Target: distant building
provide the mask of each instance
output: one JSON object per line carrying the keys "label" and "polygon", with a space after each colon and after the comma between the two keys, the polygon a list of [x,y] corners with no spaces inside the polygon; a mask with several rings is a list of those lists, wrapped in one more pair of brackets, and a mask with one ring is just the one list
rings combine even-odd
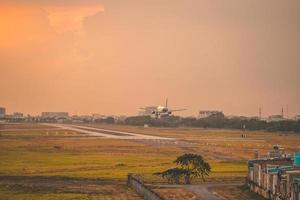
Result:
{"label": "distant building", "polygon": [[105,119],[108,118],[104,115],[98,114],[93,114],[92,117],[93,121],[98,120]]}
{"label": "distant building", "polygon": [[199,111],[199,113],[198,118],[201,119],[201,118],[205,118],[215,115],[224,115],[223,112],[219,111]]}
{"label": "distant building", "polygon": [[42,112],[41,114],[41,118],[51,118],[55,119],[64,118],[68,118],[69,116],[68,112]]}
{"label": "distant building", "polygon": [[272,115],[268,117],[267,121],[270,122],[274,122],[272,121],[276,122],[279,121],[283,121],[286,119],[282,116],[284,115]]}
{"label": "distant building", "polygon": [[4,118],[6,114],[6,109],[4,107],[0,107],[0,118]]}
{"label": "distant building", "polygon": [[300,115],[296,115],[294,118],[295,121],[300,121]]}
{"label": "distant building", "polygon": [[12,118],[16,119],[20,119],[24,118],[24,117],[23,113],[15,112],[14,114],[13,112]]}

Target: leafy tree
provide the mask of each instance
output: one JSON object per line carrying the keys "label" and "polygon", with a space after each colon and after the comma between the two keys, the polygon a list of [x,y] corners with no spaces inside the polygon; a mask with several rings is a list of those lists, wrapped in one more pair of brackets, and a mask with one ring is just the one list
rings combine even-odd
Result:
{"label": "leafy tree", "polygon": [[115,119],[112,117],[108,117],[103,121],[106,123],[110,124],[114,124],[115,123]]}
{"label": "leafy tree", "polygon": [[185,154],[183,155],[178,157],[174,162],[178,165],[180,165],[180,167],[171,168],[162,172],[156,173],[155,174],[167,179],[168,183],[173,184],[179,184],[180,182],[180,178],[184,176],[184,182],[185,184],[189,184],[191,183],[191,179],[197,177],[201,177],[205,182],[205,176],[208,176],[211,171],[211,167],[210,167],[209,163],[205,162],[205,161],[201,155],[193,154]]}
{"label": "leafy tree", "polygon": [[151,116],[133,116],[131,117],[127,117],[125,120],[125,124],[139,126],[143,126],[144,124],[148,124],[152,125],[152,121]]}
{"label": "leafy tree", "polygon": [[177,168],[177,167],[175,168],[171,168],[164,171],[162,172],[156,173],[154,174],[163,177],[161,178],[166,178],[169,184],[179,184],[180,182],[180,177],[185,176],[188,172],[189,174],[188,170],[181,168]]}
{"label": "leafy tree", "polygon": [[191,182],[191,178],[197,177],[201,177],[205,182],[205,176],[209,176],[210,171],[211,173],[211,168],[209,164],[210,163],[205,162],[205,161],[201,155],[194,154],[188,153],[190,154],[185,154],[181,156],[178,157],[174,162],[179,165],[181,165],[182,169],[186,170],[185,177],[185,182],[186,184],[190,184]]}
{"label": "leafy tree", "polygon": [[142,126],[145,124],[156,127],[174,127],[185,126],[192,127],[213,128],[238,129],[242,129],[244,124],[247,130],[255,130],[278,131],[285,131],[300,132],[300,121],[292,121],[292,120],[268,122],[263,120],[255,119],[249,119],[241,117],[233,118],[226,118],[223,113],[219,113],[205,118],[198,119],[191,117],[187,118],[183,118],[176,116],[166,116],[158,119],[152,118],[149,116],[136,116],[127,118],[124,123],[130,125]]}

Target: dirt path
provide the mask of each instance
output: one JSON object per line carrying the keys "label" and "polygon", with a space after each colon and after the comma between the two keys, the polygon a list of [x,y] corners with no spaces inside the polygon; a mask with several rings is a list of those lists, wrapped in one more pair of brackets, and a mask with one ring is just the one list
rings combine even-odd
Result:
{"label": "dirt path", "polygon": [[200,200],[222,200],[226,199],[216,193],[210,191],[209,188],[213,187],[232,186],[239,186],[243,185],[243,183],[237,182],[231,182],[229,183],[206,183],[194,185],[160,185],[160,187],[165,188],[163,187],[170,188],[185,188],[189,190],[195,194]]}

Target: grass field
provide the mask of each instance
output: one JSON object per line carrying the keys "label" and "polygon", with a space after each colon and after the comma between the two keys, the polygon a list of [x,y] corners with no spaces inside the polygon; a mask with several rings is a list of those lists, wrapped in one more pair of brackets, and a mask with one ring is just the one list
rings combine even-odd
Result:
{"label": "grass field", "polygon": [[90,183],[85,181],[82,183],[78,183],[78,180],[66,181],[67,180],[59,181],[47,176],[47,180],[36,180],[26,179],[26,182],[19,180],[15,180],[19,184],[8,184],[8,183],[0,185],[0,199],[3,200],[121,200],[125,200],[129,199],[134,200],[141,200],[141,198],[132,190],[124,185],[113,183]]}
{"label": "grass field", "polygon": [[155,188],[157,189],[153,189],[156,193],[161,194],[159,195],[165,199],[172,200],[180,200],[184,199],[191,200],[199,200],[193,193],[188,190],[184,188]]}
{"label": "grass field", "polygon": [[[264,154],[275,144],[282,144],[289,153],[300,150],[300,135],[292,134],[257,132],[247,132],[247,138],[241,138],[242,131],[209,130],[188,128],[147,128],[111,125],[92,125],[98,127],[168,137],[176,138],[177,140],[164,141],[160,140],[133,140],[107,139],[87,136],[73,131],[55,129],[46,126],[31,124],[15,124],[2,126],[0,130],[0,176],[23,176],[32,177],[45,176],[49,177],[84,178],[95,180],[111,180],[125,182],[128,173],[138,173],[143,175],[148,182],[163,182],[160,178],[152,175],[152,174],[174,166],[173,161],[177,156],[188,152],[201,154],[208,160],[212,167],[212,172],[209,180],[227,180],[238,179],[242,180],[246,173],[246,160],[254,157],[254,150],[258,150]],[[28,191],[28,195],[33,195],[32,199],[39,199],[38,195],[42,195],[44,199],[55,199],[46,195],[61,195],[56,199],[84,199],[84,195],[90,194],[74,193],[70,194],[65,192],[49,194],[32,192]],[[8,196],[15,195],[14,199],[18,199],[18,194],[22,194],[23,188],[8,188],[1,185],[0,190],[0,196]],[[75,195],[74,198],[69,196]]]}

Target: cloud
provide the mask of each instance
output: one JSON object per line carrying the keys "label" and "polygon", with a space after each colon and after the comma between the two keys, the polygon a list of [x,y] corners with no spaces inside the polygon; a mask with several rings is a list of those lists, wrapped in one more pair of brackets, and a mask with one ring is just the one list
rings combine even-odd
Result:
{"label": "cloud", "polygon": [[84,34],[83,22],[86,17],[93,16],[98,13],[104,11],[104,7],[100,4],[96,2],[92,2],[76,1],[63,4],[58,1],[32,1],[8,2],[0,5],[0,58],[7,60],[9,58],[16,57],[33,62],[41,63],[41,60],[53,63],[54,62],[61,66],[71,62],[82,62],[87,60],[94,54],[84,46],[84,42],[85,38]]}
{"label": "cloud", "polygon": [[101,12],[105,11],[102,5],[86,5],[82,6],[45,6],[44,8],[48,14],[49,21],[51,26],[55,29],[56,32],[61,33],[70,31],[79,33],[83,31],[82,30],[83,20],[87,17],[92,16],[100,12]]}

